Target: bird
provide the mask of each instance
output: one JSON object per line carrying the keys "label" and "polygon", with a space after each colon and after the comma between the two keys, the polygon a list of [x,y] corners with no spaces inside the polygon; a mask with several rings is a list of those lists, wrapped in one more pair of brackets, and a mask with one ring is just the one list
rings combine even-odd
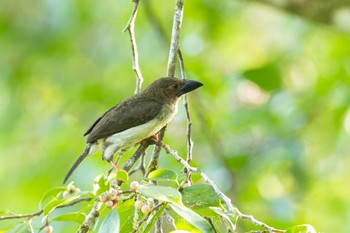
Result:
{"label": "bird", "polygon": [[118,152],[123,152],[132,146],[146,139],[155,135],[174,118],[178,110],[178,103],[182,95],[192,91],[204,85],[199,81],[184,79],[180,79],[173,77],[165,77],[156,80],[142,91],[123,100],[107,111],[93,123],[89,129],[85,132],[84,136],[88,136],[86,142],[86,146],[83,152],[74,163],[65,176],[63,183],[65,183],[80,164],[87,156],[103,149],[102,156],[102,160],[105,160],[118,170],[113,161],[114,154]]}

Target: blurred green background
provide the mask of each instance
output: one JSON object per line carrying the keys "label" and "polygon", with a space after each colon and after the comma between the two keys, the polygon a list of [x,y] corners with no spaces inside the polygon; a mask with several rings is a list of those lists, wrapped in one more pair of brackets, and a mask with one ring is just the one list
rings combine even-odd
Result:
{"label": "blurred green background", "polygon": [[[193,166],[198,166],[216,182],[240,210],[275,227],[284,229],[295,224],[310,223],[320,232],[350,232],[350,159],[349,155],[350,135],[350,59],[349,8],[343,8],[332,18],[323,21],[286,8],[257,2],[225,0],[221,1],[186,1],[181,44],[185,59],[188,78],[202,81],[205,86],[189,96],[193,124],[194,156]],[[128,1],[69,1],[47,0],[39,1],[0,1],[0,182],[0,209],[21,213],[35,212],[43,192],[61,184],[66,172],[84,148],[85,140],[82,135],[94,120],[110,107],[134,92],[135,78],[132,68],[129,34],[123,32],[133,5]],[[141,70],[145,79],[143,87],[165,74],[168,54],[168,45],[152,22],[158,20],[166,35],[170,38],[174,1],[141,1],[136,24],[136,32]],[[110,166],[97,155],[86,159],[73,176],[76,185],[83,190],[90,190],[95,176],[108,170]],[[165,142],[185,157],[186,149],[186,119],[182,106],[178,115],[168,127]],[[162,152],[160,163],[163,168],[179,167],[176,161]],[[57,233],[78,227],[74,223],[53,225]],[[253,228],[249,222],[243,220],[239,225],[239,232]]]}

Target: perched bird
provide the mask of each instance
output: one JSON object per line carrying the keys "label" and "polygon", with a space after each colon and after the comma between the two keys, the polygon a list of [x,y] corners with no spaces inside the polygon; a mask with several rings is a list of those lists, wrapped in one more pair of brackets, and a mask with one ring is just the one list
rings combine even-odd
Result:
{"label": "perched bird", "polygon": [[68,172],[64,180],[64,184],[81,162],[90,154],[99,149],[103,149],[102,159],[108,161],[115,167],[113,160],[113,155],[117,152],[123,151],[145,139],[154,135],[158,132],[173,119],[178,109],[177,105],[181,96],[202,86],[203,84],[197,81],[180,79],[167,77],[158,79],[148,86],[145,90],[123,100],[99,117],[86,132],[84,136],[88,135],[87,144],[84,151],[75,162]]}

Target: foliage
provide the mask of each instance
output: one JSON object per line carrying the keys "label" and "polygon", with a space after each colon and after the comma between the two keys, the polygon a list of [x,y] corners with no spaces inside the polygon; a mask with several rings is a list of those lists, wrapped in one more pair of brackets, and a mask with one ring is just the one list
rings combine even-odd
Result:
{"label": "foliage", "polygon": [[[350,127],[349,96],[349,37],[346,33],[292,16],[263,5],[226,1],[187,1],[181,41],[189,78],[201,80],[206,85],[200,92],[189,96],[193,123],[193,138],[195,142],[193,164],[199,167],[217,182],[218,186],[233,199],[238,208],[271,225],[285,229],[303,222],[310,223],[322,232],[348,232],[349,193],[348,184],[350,158],[347,156]],[[94,198],[108,190],[110,182],[102,174],[99,185],[103,189],[94,189],[90,186],[97,174],[104,173],[110,168],[96,156],[85,161],[72,177],[81,189],[91,191],[77,192],[63,198],[65,187],[59,186],[70,165],[83,149],[84,139],[79,137],[88,125],[105,110],[133,92],[135,82],[131,67],[129,36],[122,31],[129,17],[130,5],[128,1],[106,1],[102,4],[96,1],[0,1],[0,70],[0,182],[3,188],[0,193],[1,209],[22,213],[35,211],[39,202],[57,232],[73,232],[93,206]],[[145,77],[145,85],[165,74],[167,45],[159,35],[160,30],[151,23],[155,14],[169,38],[173,1],[145,1],[139,10],[136,35],[138,42],[141,69]],[[201,210],[192,206],[175,205],[168,199],[158,210],[153,212],[149,222],[144,225],[148,231],[163,211],[170,209],[171,216],[178,216],[173,206],[185,212],[189,209],[207,221],[203,216],[218,216],[221,224],[236,227],[236,216],[227,212],[213,200]],[[181,107],[177,118],[169,125],[165,142],[185,154],[185,113]],[[160,159],[160,168],[174,172],[176,176],[163,177],[156,181],[175,190],[181,179],[180,165],[162,151]],[[43,224],[40,217],[19,224],[18,220],[0,221],[2,230],[12,227],[13,232],[30,231],[33,224],[38,230]],[[129,226],[127,217],[133,215],[133,199],[116,207],[119,214],[121,232]],[[254,227],[247,221],[240,221],[237,232],[247,231]],[[88,202],[84,201],[68,208],[56,208],[81,198],[93,198]],[[104,206],[98,226],[113,212]],[[194,229],[191,224],[179,220],[176,224],[189,231]],[[141,175],[137,173],[130,177],[118,178],[124,181],[141,180]],[[179,192],[183,205],[187,203],[189,194],[183,190]],[[301,226],[287,231],[313,231],[310,226]],[[121,158],[121,165],[132,155],[132,149]],[[40,201],[42,194],[53,187],[57,187]],[[129,190],[125,184],[121,190]]]}

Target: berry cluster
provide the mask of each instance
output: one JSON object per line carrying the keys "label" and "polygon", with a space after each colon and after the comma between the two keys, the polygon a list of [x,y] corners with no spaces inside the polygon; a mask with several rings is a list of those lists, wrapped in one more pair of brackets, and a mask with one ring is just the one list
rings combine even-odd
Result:
{"label": "berry cluster", "polygon": [[147,214],[151,211],[151,209],[153,206],[153,199],[150,198],[144,201],[140,200],[135,201],[135,205],[134,203],[135,208],[141,210],[142,213]]}
{"label": "berry cluster", "polygon": [[80,189],[75,187],[74,183],[73,182],[71,183],[68,185],[67,185],[66,189],[63,193],[62,196],[63,194],[63,198],[65,198],[72,194],[76,192],[80,192],[81,191]]}
{"label": "berry cluster", "polygon": [[106,204],[107,207],[111,209],[115,208],[118,204],[119,198],[118,191],[116,189],[112,188],[110,188],[110,189],[102,194],[101,194],[100,198],[102,202]]}

